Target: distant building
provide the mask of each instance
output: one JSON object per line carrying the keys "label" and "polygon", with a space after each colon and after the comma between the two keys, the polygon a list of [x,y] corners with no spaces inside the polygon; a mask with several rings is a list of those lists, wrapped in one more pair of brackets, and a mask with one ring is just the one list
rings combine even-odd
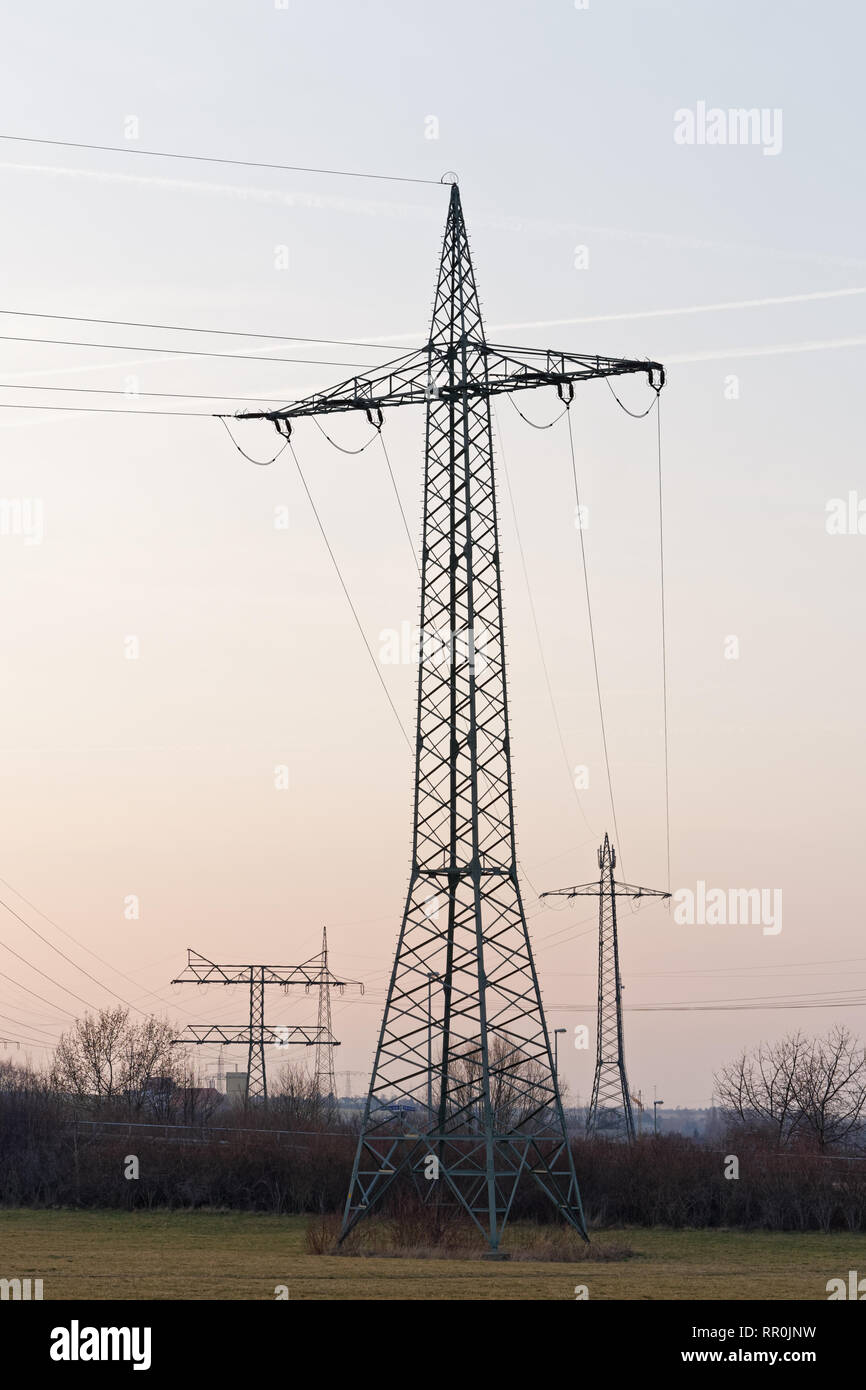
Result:
{"label": "distant building", "polygon": [[226,1087],[225,1092],[227,1099],[242,1099],[246,1096],[248,1075],[246,1072],[233,1071],[226,1073],[225,1080]]}
{"label": "distant building", "polygon": [[212,1113],[223,1101],[223,1095],[212,1086],[178,1086],[172,1077],[153,1076],[147,1078],[142,1087],[141,1094],[143,1106],[155,1115],[165,1119],[182,1114],[190,1118],[198,1114]]}
{"label": "distant building", "polygon": [[175,1083],[172,1077],[165,1076],[148,1076],[142,1086],[142,1093],[145,1100],[155,1101],[165,1097],[171,1096],[175,1088]]}

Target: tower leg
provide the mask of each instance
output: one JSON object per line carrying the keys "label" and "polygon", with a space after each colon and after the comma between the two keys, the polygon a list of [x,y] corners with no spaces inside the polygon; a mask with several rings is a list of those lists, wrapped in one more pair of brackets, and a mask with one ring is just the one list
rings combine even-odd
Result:
{"label": "tower leg", "polygon": [[411,877],[340,1238],[383,1201],[399,1179],[409,1179],[422,1200],[433,1191],[438,1212],[463,1211],[497,1252],[522,1177],[531,1176],[570,1224],[585,1236],[585,1226],[517,875],[490,396],[465,389],[467,381],[486,381],[483,330],[457,185],[452,190],[431,328],[425,467],[420,659],[416,737],[415,804]]}

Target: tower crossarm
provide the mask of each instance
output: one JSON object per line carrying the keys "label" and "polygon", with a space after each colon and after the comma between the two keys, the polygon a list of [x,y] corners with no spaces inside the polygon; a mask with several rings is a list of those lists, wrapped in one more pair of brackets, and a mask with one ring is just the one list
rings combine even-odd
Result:
{"label": "tower crossarm", "polygon": [[430,397],[431,357],[427,350],[417,349],[390,362],[372,369],[369,373],[359,374],[326,390],[289,403],[274,411],[244,411],[235,413],[236,419],[266,419],[277,423],[284,420],[358,410],[367,411],[371,416],[376,412],[393,406],[426,402]]}
{"label": "tower crossarm", "polygon": [[[614,881],[613,886],[616,896],[636,898],[647,897],[654,897],[666,899],[671,897],[671,893],[664,890],[658,890]],[[540,898],[555,896],[569,898],[580,896],[598,896],[600,891],[598,881],[557,890],[548,890],[539,894]]]}
{"label": "tower crossarm", "polygon": [[251,969],[255,971],[257,980],[262,984],[287,986],[298,985],[309,987],[324,984],[343,990],[347,986],[358,985],[363,993],[363,985],[357,981],[340,979],[333,975],[318,955],[300,965],[285,967],[275,966],[225,965],[215,964],[188,947],[188,963],[183,973],[171,981],[172,984],[186,983],[236,985],[249,984]]}
{"label": "tower crossarm", "polygon": [[483,348],[487,369],[486,389],[492,394],[549,386],[563,387],[581,381],[644,373],[653,389],[661,390],[665,381],[664,365],[653,361],[612,358],[596,355],[571,353],[552,349],[538,349],[485,344]]}
{"label": "tower crossarm", "polygon": [[[259,1041],[264,1044],[277,1046],[294,1045],[315,1046],[325,1042],[330,1046],[339,1046],[339,1042],[327,1031],[314,1026],[297,1026],[263,1025]],[[250,1027],[243,1025],[205,1025],[189,1024],[182,1035],[171,1040],[175,1044],[196,1044],[219,1043],[226,1045],[248,1044],[250,1040]]]}
{"label": "tower crossarm", "polygon": [[657,890],[641,886],[626,884],[614,880],[614,890],[617,896],[625,896],[633,898],[652,897],[663,899],[668,899],[672,896],[670,892],[665,890]]}
{"label": "tower crossarm", "polygon": [[[242,411],[234,418],[271,420],[278,427],[291,419],[364,409],[373,423],[381,424],[381,411],[395,406],[458,398],[489,396],[547,386],[556,386],[562,395],[567,387],[570,400],[574,382],[633,374],[645,374],[651,386],[660,392],[665,380],[663,365],[653,361],[612,358],[551,350],[492,345],[480,340],[469,339],[446,348],[431,343],[367,373],[272,411]],[[459,370],[465,362],[474,365],[465,377]]]}
{"label": "tower crossarm", "polygon": [[598,896],[600,891],[598,881],[556,890],[547,890],[539,894],[539,898],[554,897],[560,897],[571,898],[579,896]]}

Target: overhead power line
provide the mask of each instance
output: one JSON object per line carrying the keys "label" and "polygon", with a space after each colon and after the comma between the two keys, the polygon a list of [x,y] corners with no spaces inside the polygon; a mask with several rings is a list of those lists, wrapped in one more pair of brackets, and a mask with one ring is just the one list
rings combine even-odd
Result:
{"label": "overhead power line", "polygon": [[0,384],[0,389],[57,392],[81,394],[94,394],[114,396],[123,396],[132,401],[141,398],[181,399],[188,400],[261,402],[279,404],[284,404],[284,398],[269,398],[258,396],[213,395],[200,393],[139,391],[131,392],[118,388],[81,388],[43,385],[28,383],[7,382]]}
{"label": "overhead power line", "polygon": [[0,1044],[7,1044],[12,1042],[29,1047],[35,1047],[47,1051],[51,1050],[55,1045],[54,1043],[41,1041],[22,1033],[17,1036],[4,1036],[0,1037]]}
{"label": "overhead power line", "polygon": [[[491,402],[491,410],[499,441],[499,449],[521,563],[534,630],[549,702],[570,788],[587,829],[594,835],[575,783],[572,765],[567,749],[554,695],[540,630],[535,601],[530,583],[527,563],[504,446],[504,442],[496,410]],[[508,399],[514,404],[513,397],[509,395]]]}
{"label": "overhead power line", "polygon": [[98,986],[106,991],[123,1004],[144,1016],[144,1011],[139,1009],[84,968],[79,965],[64,952],[28,922],[16,911],[0,898],[0,905],[13,916],[33,934],[68,963]]}
{"label": "overhead power line", "polygon": [[236,159],[166,151],[142,150],[131,145],[115,146],[35,137],[0,134],[0,139],[20,143],[132,155],[216,164],[226,166],[266,169],[285,172],[296,172],[363,179],[437,186],[442,186],[441,180],[307,166],[292,166],[269,162]]}
{"label": "overhead power line", "polygon": [[59,1005],[55,1004],[48,1000],[43,996],[32,990],[4,972],[0,971],[0,977],[6,980],[25,992],[45,1003],[53,1010],[67,1015],[71,1019],[75,1020],[75,1015],[68,1010]]}
{"label": "overhead power line", "polygon": [[185,325],[155,323],[142,321],[129,321],[43,312],[0,309],[0,313],[6,316],[27,317],[67,322],[84,323],[106,326],[132,327],[166,331],[202,334],[210,336],[226,336],[283,342],[296,342],[366,348],[384,352],[392,352],[394,347],[381,343],[373,343],[354,340],[344,340],[269,333],[256,333],[234,330]]}
{"label": "overhead power line", "polygon": [[[583,526],[579,524],[578,529],[582,570],[586,600],[587,614],[599,715],[602,743],[612,817],[617,846],[621,863],[623,859],[622,842],[618,828],[613,789],[611,766],[609,755],[600,678],[588,574],[588,569]],[[566,410],[566,418],[577,521],[581,521],[581,509],[576,461],[576,455],[570,411]]]}
{"label": "overhead power line", "polygon": [[372,665],[394,716],[399,726],[404,739],[411,751],[412,746],[402,720],[385,682],[382,673],[371,648],[356,608],[348,589],[340,567],[330,543],[318,510],[311,494],[293,445],[290,444],[289,448],[305,493],[344,594]]}
{"label": "overhead power line", "polygon": [[220,353],[189,349],[141,345],[96,343],[85,340],[55,340],[46,338],[10,335],[0,335],[0,341],[9,341],[61,346],[84,347],[105,350],[143,352],[193,358],[202,358],[322,366],[354,367],[367,369],[380,365],[372,363],[349,362],[324,359],[309,359],[283,358],[266,355],[257,355],[242,353]]}
{"label": "overhead power line", "polygon": [[234,436],[226,418],[221,415],[216,417],[220,420],[235,447],[245,460],[259,466],[269,466],[277,460],[288,446],[289,442],[287,437],[284,442],[270,458],[263,460],[254,458],[242,448]]}
{"label": "overhead power line", "polygon": [[51,1034],[44,1029],[25,1020],[21,1020],[13,1017],[0,1014],[0,1019],[7,1023],[22,1027],[27,1028],[34,1032],[39,1033],[50,1040],[51,1045],[56,1044],[56,1036]]}
{"label": "overhead power line", "polygon": [[52,411],[64,413],[110,413],[128,416],[142,415],[176,417],[192,417],[210,419],[215,418],[211,412],[176,410],[161,410],[147,409],[131,410],[113,407],[35,404],[0,402],[0,409],[15,409],[33,411]]}
{"label": "overhead power line", "polygon": [[664,543],[664,502],[662,460],[661,419],[661,403],[658,395],[656,412],[657,438],[659,545],[661,645],[664,751],[664,780],[665,802],[666,845],[667,889],[671,890],[670,806],[668,692]]}
{"label": "overhead power line", "polygon": [[[0,945],[6,950],[29,968],[33,970],[51,983],[57,988],[73,997],[80,1003],[84,1004],[86,1008],[90,1008],[98,1011],[97,1006],[84,999],[66,986],[63,985],[24,957],[10,946],[4,941],[0,941]],[[7,908],[14,916],[18,917],[18,921],[24,921],[13,909]],[[7,906],[4,902],[1,906]],[[10,978],[7,975],[3,978]],[[51,1005],[55,1008],[59,1006]],[[15,980],[13,983],[17,983]]]}
{"label": "overhead power line", "polygon": [[[59,932],[81,949],[136,987],[141,988],[140,984],[122,971],[113,966],[103,958],[79,941],[40,909],[13,886],[4,879],[0,878],[0,883],[17,895],[31,910],[35,912]],[[136,1012],[146,1016],[144,1011],[138,1008],[135,1004],[121,996],[101,981],[78,965],[47,938],[39,932],[4,901],[0,899],[0,906],[5,908],[42,941],[95,983]],[[10,977],[3,974],[3,978],[9,980],[47,1004],[54,1010],[73,1016],[60,1006],[52,1004],[42,996],[15,981]],[[29,962],[23,956],[18,958],[49,980],[59,988],[70,994],[73,992],[68,990]],[[145,990],[141,998],[151,997],[158,1000],[165,1007],[170,1003],[157,992]],[[5,948],[17,955],[10,946]],[[42,1031],[36,1027],[35,1031]],[[80,997],[74,994],[75,999]]]}
{"label": "overhead power line", "polygon": [[421,572],[420,564],[397,483],[393,471],[390,458],[381,428],[378,432],[381,446],[387,469],[412,556],[416,569],[420,578]]}

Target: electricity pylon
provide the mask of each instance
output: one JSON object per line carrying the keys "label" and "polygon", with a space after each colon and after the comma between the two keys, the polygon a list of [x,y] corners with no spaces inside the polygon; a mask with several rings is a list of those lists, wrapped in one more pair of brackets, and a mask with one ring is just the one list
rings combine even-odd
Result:
{"label": "electricity pylon", "polygon": [[390,363],[273,412],[239,412],[239,418],[269,419],[290,442],[293,419],[361,409],[379,430],[387,407],[416,403],[426,405],[420,652],[416,733],[414,827],[409,885],[345,1211],[341,1239],[402,1180],[410,1180],[422,1199],[466,1210],[496,1253],[521,1177],[530,1175],[574,1228],[586,1231],[517,873],[491,413],[493,395],[552,385],[568,405],[576,382],[642,372],[659,392],[665,376],[659,363],[490,345],[485,337],[457,181],[451,187],[429,341]]}
{"label": "electricity pylon", "polygon": [[265,1024],[265,986],[280,985],[286,990],[293,985],[303,985],[308,993],[313,986],[343,989],[360,982],[336,979],[329,970],[326,957],[318,955],[298,966],[286,967],[259,965],[216,965],[188,947],[187,971],[170,983],[248,985],[250,993],[249,1025],[188,1025],[185,1034],[171,1041],[176,1044],[205,1044],[215,1042],[226,1045],[246,1044],[248,1048],[246,1099],[267,1102],[267,1082],[264,1046],[315,1046],[317,1059],[321,1047],[332,1048],[339,1045],[330,1028],[330,1020],[325,1028],[320,1019],[316,1027]]}
{"label": "electricity pylon", "polygon": [[328,964],[327,927],[323,927],[321,959],[322,969],[319,987],[317,1024],[319,1033],[315,1054],[315,1081],[317,1093],[330,1107],[336,1099],[336,1081],[335,1076],[333,1042],[327,1040],[333,1037],[330,993],[332,986]]}
{"label": "electricity pylon", "polygon": [[588,1136],[603,1135],[634,1141],[635,1129],[625,1061],[616,908],[616,897],[642,898],[648,896],[668,899],[671,893],[617,882],[614,877],[616,854],[606,833],[598,852],[599,882],[544,892],[539,897],[558,896],[570,898],[578,896],[599,896],[598,995],[596,1068],[586,1126]]}

